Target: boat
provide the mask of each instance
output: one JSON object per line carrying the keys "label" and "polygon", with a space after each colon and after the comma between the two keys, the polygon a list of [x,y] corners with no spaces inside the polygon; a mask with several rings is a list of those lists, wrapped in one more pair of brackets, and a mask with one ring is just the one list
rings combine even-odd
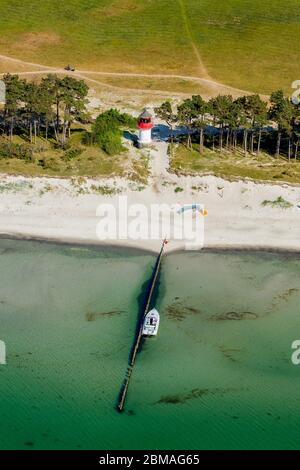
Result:
{"label": "boat", "polygon": [[158,332],[160,320],[160,316],[158,311],[155,309],[150,310],[145,317],[142,333],[143,336],[156,336]]}

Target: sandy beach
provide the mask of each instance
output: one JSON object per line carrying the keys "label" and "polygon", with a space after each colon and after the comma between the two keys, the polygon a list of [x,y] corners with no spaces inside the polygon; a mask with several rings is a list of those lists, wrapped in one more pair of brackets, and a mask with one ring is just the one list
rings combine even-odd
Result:
{"label": "sandy beach", "polygon": [[[159,249],[161,240],[99,240],[96,231],[98,221],[97,212],[98,205],[110,203],[117,207],[119,196],[128,196],[128,204],[142,204],[149,208],[152,203],[185,204],[197,203],[204,204],[208,211],[208,215],[205,219],[205,248],[232,248],[247,249],[264,248],[284,250],[300,250],[300,212],[296,205],[300,203],[300,187],[274,184],[260,184],[250,181],[231,182],[212,176],[186,177],[178,177],[167,172],[161,160],[153,161],[152,176],[147,187],[143,189],[135,187],[132,183],[121,179],[98,180],[86,179],[82,181],[51,178],[30,178],[2,175],[0,179],[0,236],[42,239],[73,243],[100,244],[105,243],[154,251]],[[265,200],[273,201],[280,197],[292,204],[290,208],[284,209],[261,205]],[[115,194],[107,195],[96,193],[91,187],[114,188]],[[168,245],[168,250],[183,249],[184,245],[177,241]],[[180,186],[181,192],[174,192]]]}

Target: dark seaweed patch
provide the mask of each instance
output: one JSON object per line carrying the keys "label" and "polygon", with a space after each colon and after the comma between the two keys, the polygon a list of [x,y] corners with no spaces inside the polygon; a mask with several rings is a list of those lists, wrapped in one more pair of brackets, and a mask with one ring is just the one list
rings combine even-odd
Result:
{"label": "dark seaweed patch", "polygon": [[238,353],[242,351],[239,349],[229,349],[221,347],[219,349],[222,353],[225,358],[233,362],[237,362],[237,358],[235,357],[236,353]]}
{"label": "dark seaweed patch", "polygon": [[119,315],[124,312],[120,310],[111,310],[113,311],[103,312],[98,312],[100,313],[92,312],[87,312],[85,316],[86,320],[86,321],[90,322],[94,321],[99,318],[104,317],[111,317],[115,315]]}
{"label": "dark seaweed patch", "polygon": [[180,302],[174,302],[166,308],[166,315],[169,319],[177,321],[183,321],[187,316],[192,315],[201,314],[200,310],[193,307],[186,306],[184,305]]}
{"label": "dark seaweed patch", "polygon": [[209,320],[218,321],[232,321],[251,320],[255,320],[259,317],[256,313],[247,311],[245,312],[238,312],[230,311],[232,312],[227,312],[219,314],[212,315]]}
{"label": "dark seaweed patch", "polygon": [[278,305],[281,301],[288,302],[288,301],[290,298],[292,296],[298,292],[299,292],[299,289],[297,288],[292,288],[288,289],[281,294],[275,296],[273,300],[273,306],[274,308],[278,306]]}
{"label": "dark seaweed patch", "polygon": [[167,395],[162,397],[156,402],[153,404],[183,404],[188,401],[201,398],[205,396],[213,396],[217,394],[223,394],[233,391],[230,389],[204,389],[196,388],[185,394]]}
{"label": "dark seaweed patch", "polygon": [[255,320],[261,317],[272,314],[279,307],[282,302],[288,302],[290,298],[300,290],[296,288],[291,288],[286,290],[282,293],[277,295],[273,298],[272,309],[259,316],[259,315],[253,312],[248,311],[242,312],[236,312],[234,311],[217,314],[211,316],[209,320],[216,321],[225,321],[229,320],[233,321],[250,320]]}
{"label": "dark seaweed patch", "polygon": [[292,296],[299,292],[299,288],[289,288],[281,293],[274,296],[272,302],[271,306],[267,312],[266,311],[265,316],[270,315],[280,309],[281,305],[285,302],[286,303],[289,301]]}

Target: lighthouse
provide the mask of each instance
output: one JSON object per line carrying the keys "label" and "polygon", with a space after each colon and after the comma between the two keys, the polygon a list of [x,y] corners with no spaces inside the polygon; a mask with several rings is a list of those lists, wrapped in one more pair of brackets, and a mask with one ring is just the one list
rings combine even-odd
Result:
{"label": "lighthouse", "polygon": [[138,122],[139,136],[138,143],[140,147],[142,146],[151,144],[152,140],[151,131],[154,126],[153,120],[153,116],[146,108],[140,116],[139,115]]}

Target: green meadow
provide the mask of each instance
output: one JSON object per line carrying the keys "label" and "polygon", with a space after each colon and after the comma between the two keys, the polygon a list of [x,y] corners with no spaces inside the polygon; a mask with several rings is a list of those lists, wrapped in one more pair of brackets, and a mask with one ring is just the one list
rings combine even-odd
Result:
{"label": "green meadow", "polygon": [[218,0],[185,0],[194,37],[202,55],[205,64],[210,74],[217,80],[238,88],[269,94],[274,89],[281,87],[290,92],[292,82],[300,77],[300,64],[299,60],[300,44],[300,4],[298,0],[226,0],[222,2]]}
{"label": "green meadow", "polygon": [[223,2],[219,0],[67,0],[25,0],[0,0],[0,54],[52,66],[63,66],[69,63],[82,70],[172,74],[191,75],[210,78],[234,87],[267,94],[280,86],[289,92],[292,81],[300,79],[299,45],[300,33],[300,17],[299,0],[227,0]]}

